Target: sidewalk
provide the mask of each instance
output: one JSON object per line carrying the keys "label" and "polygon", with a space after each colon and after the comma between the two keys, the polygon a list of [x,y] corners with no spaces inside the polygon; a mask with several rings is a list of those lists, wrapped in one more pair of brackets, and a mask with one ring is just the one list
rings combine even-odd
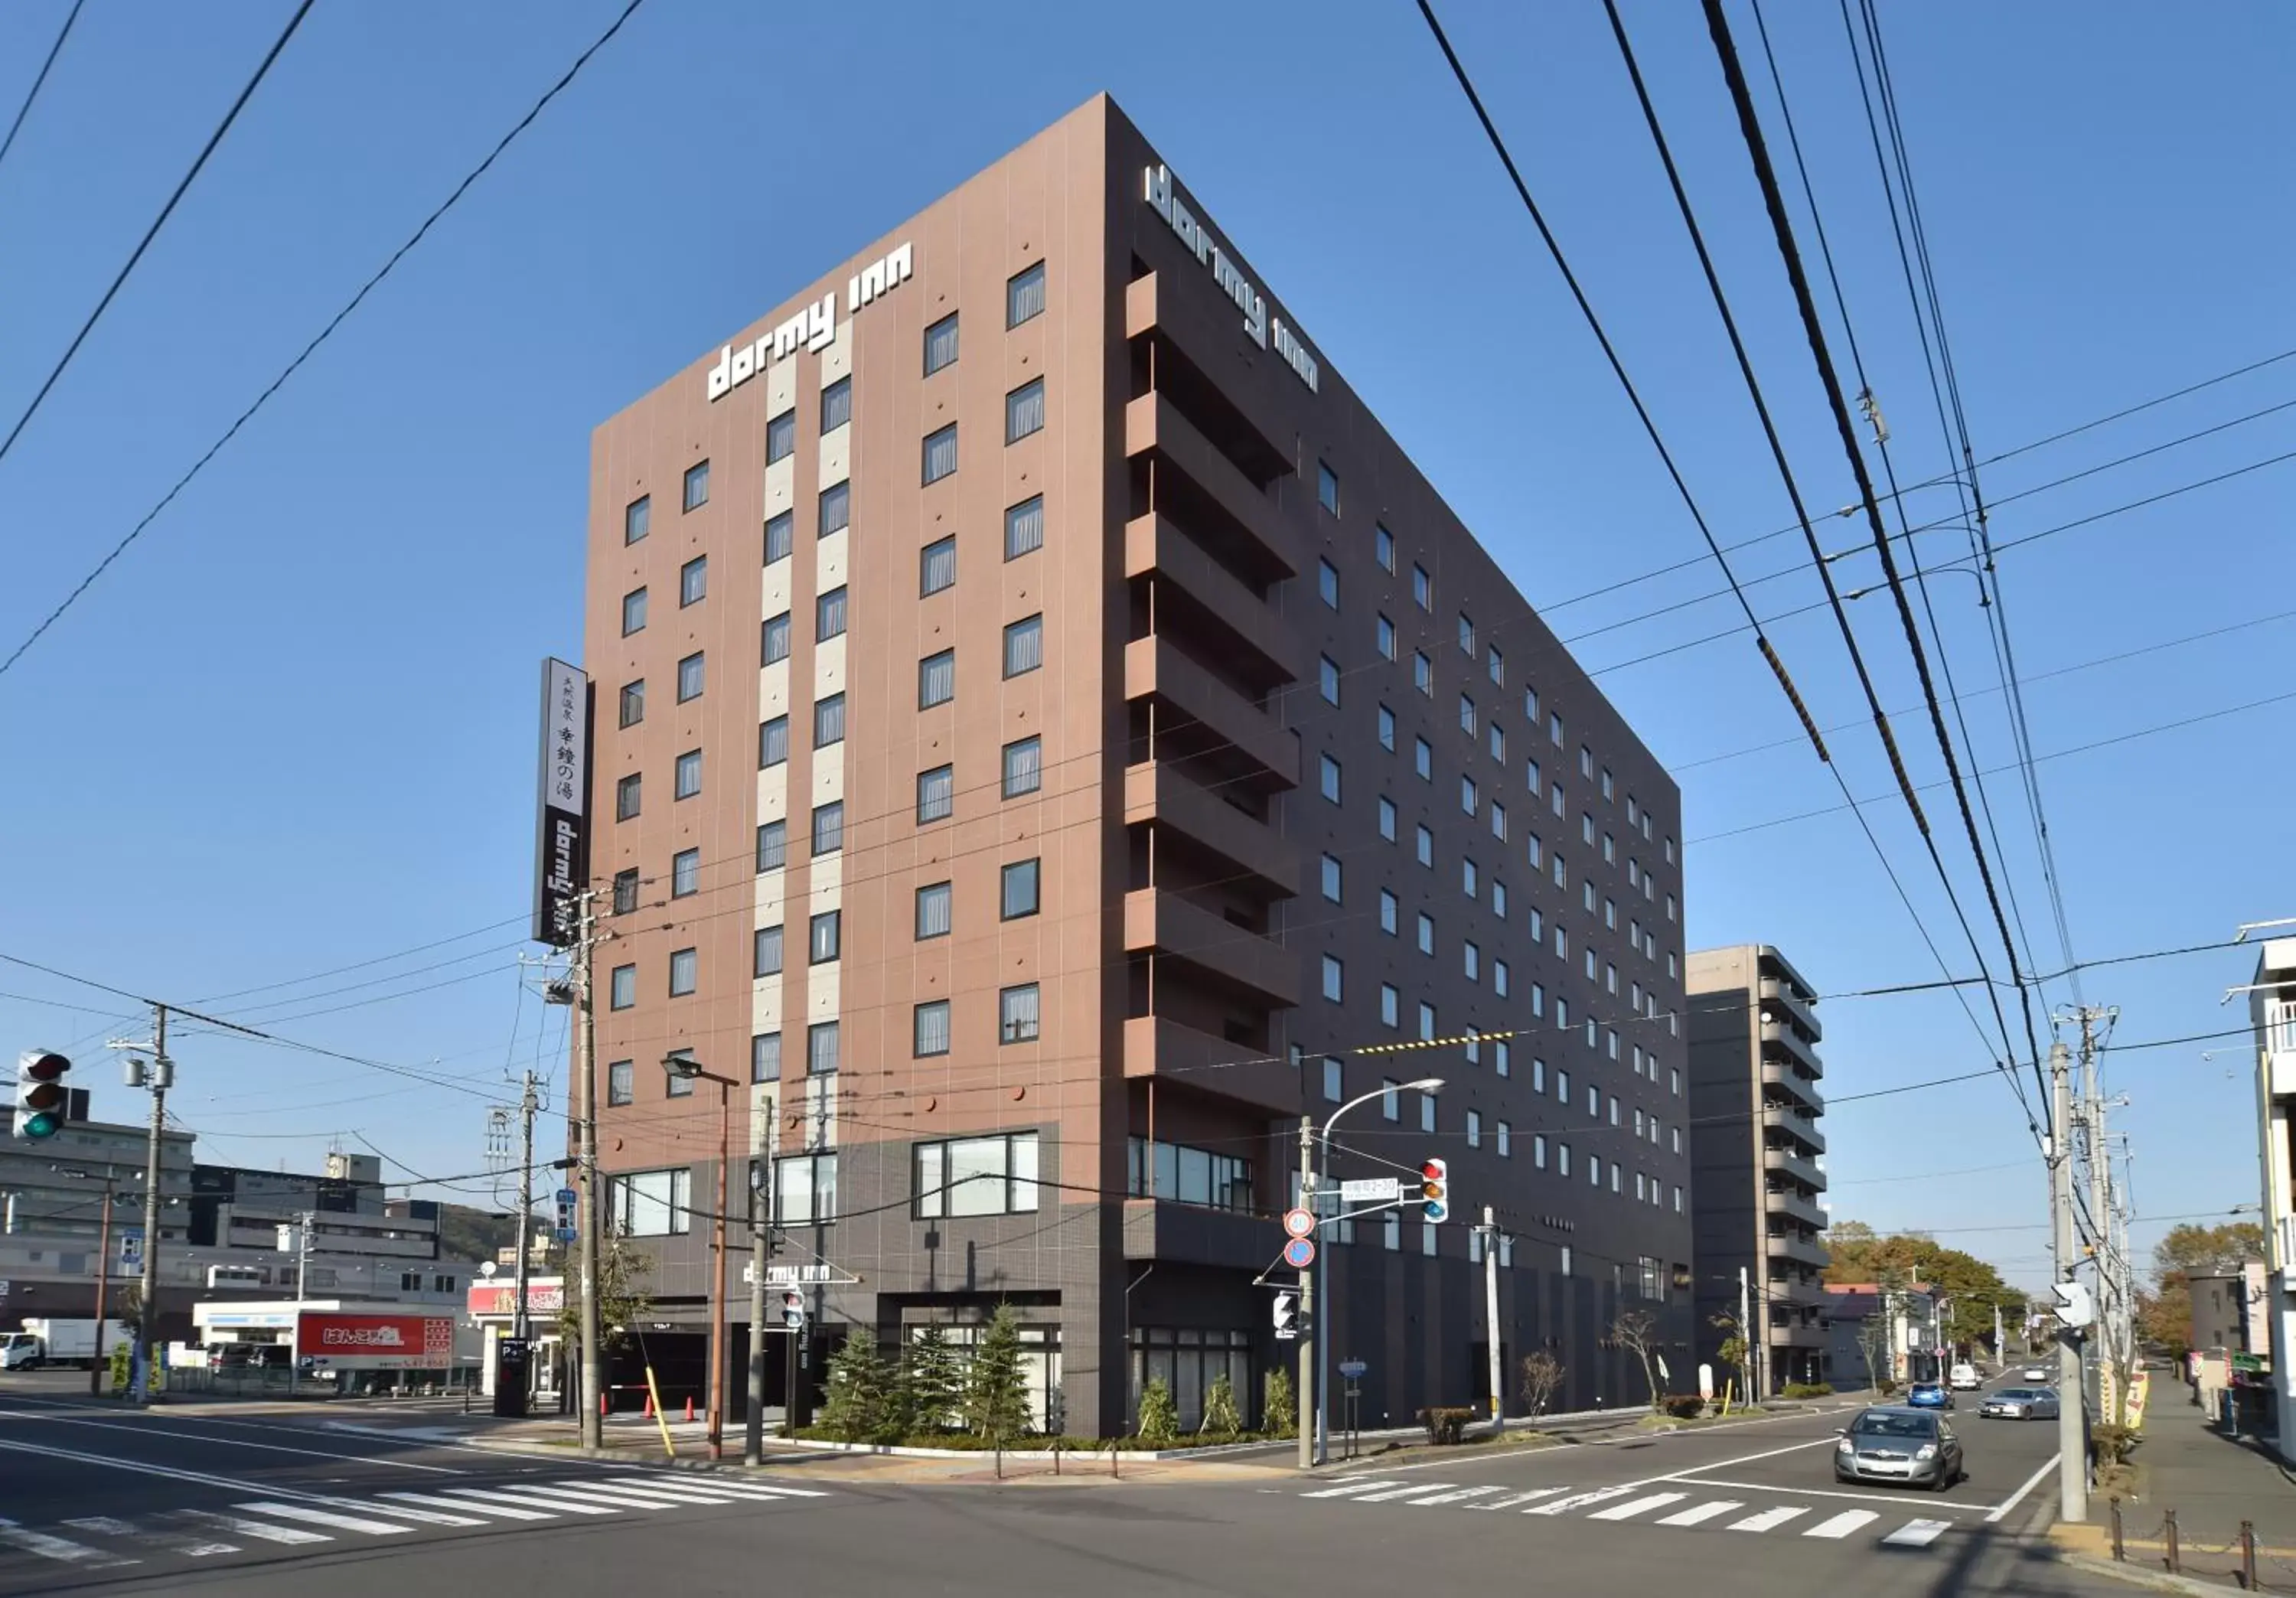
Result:
{"label": "sidewalk", "polygon": [[[2181,1574],[2230,1581],[2241,1566],[2240,1526],[2244,1520],[2254,1528],[2258,1583],[2264,1591],[2296,1592],[2296,1483],[2252,1438],[2232,1439],[2205,1422],[2198,1410],[2181,1403],[2179,1389],[2165,1385],[2155,1389],[2167,1401],[2147,1417],[2142,1440],[2130,1457],[2136,1475],[2136,1493],[2120,1503],[2127,1569],[2159,1572],[2167,1570],[2166,1517],[2175,1513]],[[2059,1528],[2059,1546],[2087,1560],[2111,1561],[2110,1507],[2098,1497],[2086,1526]]]}

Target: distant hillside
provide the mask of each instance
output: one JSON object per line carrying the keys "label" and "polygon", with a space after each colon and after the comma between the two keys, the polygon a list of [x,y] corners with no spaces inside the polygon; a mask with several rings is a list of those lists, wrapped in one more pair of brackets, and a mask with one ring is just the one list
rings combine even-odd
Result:
{"label": "distant hillside", "polygon": [[448,1203],[439,1205],[439,1231],[442,1253],[462,1260],[489,1261],[496,1259],[500,1250],[516,1248],[516,1217],[512,1214],[491,1212],[476,1208]]}

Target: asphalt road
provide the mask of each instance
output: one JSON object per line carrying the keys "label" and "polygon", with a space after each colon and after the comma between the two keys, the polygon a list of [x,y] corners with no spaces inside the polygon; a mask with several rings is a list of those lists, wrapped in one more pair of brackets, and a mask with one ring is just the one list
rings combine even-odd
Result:
{"label": "asphalt road", "polygon": [[[614,1466],[473,1447],[455,1416],[356,1414],[316,1405],[274,1415],[168,1407],[141,1414],[58,1402],[0,1387],[0,1593],[216,1594],[379,1598],[499,1586],[573,1594],[735,1590],[794,1581],[813,1598],[907,1590],[988,1595],[1083,1586],[1100,1598],[1151,1594],[1379,1595],[1452,1583],[1465,1590],[1646,1592],[1683,1585],[1706,1598],[1854,1589],[1864,1598],[2120,1592],[2065,1573],[2014,1536],[2051,1498],[2053,1427],[1977,1420],[1966,1395],[1954,1419],[1968,1442],[1971,1479],[1945,1495],[1835,1487],[1828,1453],[1846,1410],[1491,1457],[1300,1477],[1285,1470],[1232,1471],[1229,1479],[890,1487],[800,1466],[752,1477]],[[1906,1524],[1942,1521],[1934,1537],[1890,1542]]]}

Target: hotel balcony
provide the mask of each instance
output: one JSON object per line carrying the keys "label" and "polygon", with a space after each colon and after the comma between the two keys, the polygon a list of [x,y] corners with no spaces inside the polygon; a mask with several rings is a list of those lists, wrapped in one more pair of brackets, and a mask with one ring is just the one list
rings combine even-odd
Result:
{"label": "hotel balcony", "polygon": [[1168,639],[1152,636],[1130,641],[1125,651],[1125,690],[1128,701],[1152,699],[1160,702],[1171,725],[1160,731],[1157,738],[1170,737],[1175,753],[1200,752],[1242,776],[1259,779],[1266,786],[1296,787],[1299,780],[1299,745],[1296,734],[1278,724],[1275,717],[1179,651]]}
{"label": "hotel balcony", "polygon": [[1299,956],[1268,937],[1237,925],[1191,901],[1152,889],[1139,889],[1126,895],[1124,921],[1127,951],[1133,954],[1152,953],[1193,968],[1195,975],[1213,985],[1242,991],[1257,1003],[1278,1007],[1298,1004],[1300,981]]}
{"label": "hotel balcony", "polygon": [[1154,823],[1160,829],[1178,833],[1234,870],[1257,879],[1258,885],[1275,895],[1292,897],[1299,893],[1299,850],[1273,829],[1196,783],[1168,762],[1148,761],[1126,769],[1124,820],[1128,824]]}
{"label": "hotel balcony", "polygon": [[1165,1018],[1146,1015],[1124,1021],[1122,1054],[1124,1075],[1128,1078],[1165,1077],[1194,1091],[1243,1102],[1271,1113],[1295,1115],[1300,1110],[1302,1091],[1298,1069],[1264,1049],[1208,1034]]}

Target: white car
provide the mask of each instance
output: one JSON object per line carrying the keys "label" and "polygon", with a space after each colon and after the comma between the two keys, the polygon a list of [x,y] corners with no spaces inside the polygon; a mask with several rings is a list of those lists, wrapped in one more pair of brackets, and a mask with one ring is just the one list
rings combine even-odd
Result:
{"label": "white car", "polygon": [[1975,1366],[1968,1363],[1959,1363],[1951,1366],[1948,1381],[1949,1387],[1956,1390],[1976,1390],[1981,1387],[1981,1380]]}
{"label": "white car", "polygon": [[2021,1381],[2030,1383],[2046,1383],[2051,1380],[2053,1373],[2047,1366],[2038,1364],[2026,1365],[2020,1373]]}

